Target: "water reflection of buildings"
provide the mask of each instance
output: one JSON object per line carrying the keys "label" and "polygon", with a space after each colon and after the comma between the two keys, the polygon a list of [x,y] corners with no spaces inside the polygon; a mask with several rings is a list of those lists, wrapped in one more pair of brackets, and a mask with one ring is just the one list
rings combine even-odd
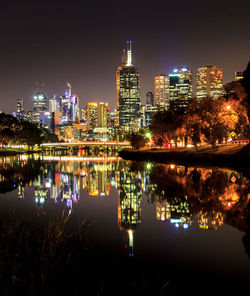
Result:
{"label": "water reflection of buildings", "polygon": [[83,177],[83,189],[87,190],[90,196],[108,196],[111,188],[111,181],[112,163],[89,163],[86,167],[85,173]]}
{"label": "water reflection of buildings", "polygon": [[133,172],[128,169],[120,170],[120,180],[118,194],[118,224],[121,230],[125,230],[127,234],[125,239],[129,242],[124,246],[128,247],[130,257],[134,255],[134,233],[137,225],[141,223],[141,214],[142,192],[142,176],[140,172]]}
{"label": "water reflection of buildings", "polygon": [[[146,192],[146,197],[150,206],[155,203],[157,220],[170,223],[177,228],[187,229],[196,222],[201,229],[217,229],[223,225],[229,211],[241,209],[242,194],[248,190],[248,181],[239,173],[227,170],[190,168],[174,165],[164,165],[158,166],[150,164],[138,164],[138,168],[127,161],[122,161],[118,158],[88,158],[68,157],[45,157],[39,166],[40,170],[35,180],[26,178],[35,162],[28,163],[26,159],[18,158],[16,166],[9,160],[0,160],[2,170],[0,174],[0,183],[4,186],[8,186],[9,190],[17,189],[17,196],[21,199],[25,198],[25,187],[28,183],[34,190],[34,198],[39,216],[44,213],[45,204],[48,200],[66,206],[70,214],[80,198],[80,189],[85,190],[91,199],[96,196],[105,197],[110,195],[111,187],[118,191],[118,224],[125,236],[125,240],[130,255],[134,255],[134,235],[137,227],[141,222],[142,194]],[[10,177],[7,171],[15,171],[14,175]]]}
{"label": "water reflection of buildings", "polygon": [[200,211],[197,216],[198,220],[199,227],[202,229],[212,229],[216,230],[222,226],[224,222],[224,217],[222,213],[220,212],[212,211],[208,212],[204,211]]}
{"label": "water reflection of buildings", "polygon": [[176,228],[182,227],[185,229],[189,228],[190,224],[191,226],[193,222],[193,217],[190,211],[189,204],[187,196],[184,196],[183,200],[181,202],[178,198],[173,198],[170,204],[167,200],[162,200],[158,197],[156,201],[156,219],[162,221],[170,221],[170,223],[175,225]]}
{"label": "water reflection of buildings", "polygon": [[[54,203],[62,202],[66,205],[70,214],[74,203],[77,203],[80,198],[80,183],[82,180],[82,188],[88,192],[89,196],[108,196],[112,186],[117,188],[119,179],[116,173],[117,165],[113,160],[117,160],[117,158],[110,161],[106,161],[102,159],[99,161],[85,161],[81,162],[77,161],[60,161],[50,162],[44,162],[41,168],[41,173],[31,185],[34,189],[34,196],[37,207],[39,213],[41,213],[43,206],[48,199],[56,201]],[[20,198],[24,198],[24,187],[19,186],[18,195]]]}

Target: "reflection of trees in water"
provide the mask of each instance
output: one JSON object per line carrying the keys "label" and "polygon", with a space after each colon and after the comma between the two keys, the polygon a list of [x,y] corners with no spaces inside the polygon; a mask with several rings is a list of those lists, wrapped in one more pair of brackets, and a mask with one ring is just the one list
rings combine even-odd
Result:
{"label": "reflection of trees in water", "polygon": [[203,169],[182,167],[173,165],[164,165],[160,166],[155,166],[150,175],[150,181],[156,185],[155,193],[157,201],[162,203],[166,202],[170,204],[170,208],[177,203],[180,209],[186,197],[189,204],[189,216],[197,216],[199,224],[201,228],[211,228],[216,229],[226,223],[246,233],[242,239],[243,244],[246,252],[250,259],[250,180],[244,175],[238,172],[234,172],[216,169]]}
{"label": "reflection of trees in water", "polygon": [[203,223],[209,220],[212,222],[211,227],[216,228],[223,224],[223,216],[225,222],[237,228],[242,231],[246,231],[248,228],[247,217],[249,213],[248,205],[249,189],[249,180],[240,173],[216,169],[206,169],[190,168],[172,165],[163,165],[159,166],[155,166],[150,175],[151,182],[157,185],[155,191],[158,201],[167,201],[170,205],[178,203],[181,206],[187,197],[190,212],[193,216],[197,216],[199,221]]}
{"label": "reflection of trees in water", "polygon": [[4,162],[0,163],[0,193],[5,193],[14,190],[19,186],[24,186],[32,181],[34,181],[40,173],[40,168],[41,166],[40,161],[35,161],[31,158],[26,161],[22,161],[16,160],[9,162]]}

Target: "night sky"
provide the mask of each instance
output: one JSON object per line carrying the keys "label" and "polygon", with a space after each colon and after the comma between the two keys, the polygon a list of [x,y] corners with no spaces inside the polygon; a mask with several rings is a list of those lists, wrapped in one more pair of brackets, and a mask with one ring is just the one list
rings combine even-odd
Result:
{"label": "night sky", "polygon": [[167,74],[176,66],[187,66],[195,71],[197,67],[210,64],[223,67],[224,73],[224,83],[234,80],[234,71],[244,71],[250,58],[250,0],[227,1],[215,0],[205,1],[191,0],[167,1],[117,1],[33,1],[1,1],[0,8],[0,32],[1,36],[0,59],[0,81],[1,99],[0,110],[9,113],[16,110],[16,100],[20,97],[24,98],[25,110],[32,110],[32,97],[36,88],[35,82],[45,83],[44,91],[49,99],[56,93],[61,96],[66,87],[65,81],[71,82],[73,91],[80,97],[80,107],[86,105],[88,101],[108,101],[113,109],[116,105],[116,97],[115,74],[117,68],[121,63],[122,50],[126,44],[126,40],[133,40],[133,62],[138,69],[141,76],[141,86],[142,100],[144,104],[146,91],[153,90],[153,82],[154,76],[163,73]]}

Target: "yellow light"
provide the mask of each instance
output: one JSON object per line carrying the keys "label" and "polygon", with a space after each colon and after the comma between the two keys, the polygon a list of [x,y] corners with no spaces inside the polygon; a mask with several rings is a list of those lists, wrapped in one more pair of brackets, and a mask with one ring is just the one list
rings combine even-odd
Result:
{"label": "yellow light", "polygon": [[231,108],[230,104],[229,106],[228,104],[226,108],[228,109],[226,110],[228,110],[232,109]]}

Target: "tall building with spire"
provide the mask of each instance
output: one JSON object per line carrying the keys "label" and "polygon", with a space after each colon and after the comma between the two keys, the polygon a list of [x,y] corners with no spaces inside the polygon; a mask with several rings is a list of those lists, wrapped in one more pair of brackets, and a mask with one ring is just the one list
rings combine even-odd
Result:
{"label": "tall building with spire", "polygon": [[116,74],[117,98],[117,117],[116,124],[124,131],[129,133],[135,131],[139,129],[140,121],[140,110],[141,102],[140,85],[139,74],[136,68],[132,63],[132,42],[127,40],[127,50],[125,53],[123,50],[122,66],[118,67]]}

